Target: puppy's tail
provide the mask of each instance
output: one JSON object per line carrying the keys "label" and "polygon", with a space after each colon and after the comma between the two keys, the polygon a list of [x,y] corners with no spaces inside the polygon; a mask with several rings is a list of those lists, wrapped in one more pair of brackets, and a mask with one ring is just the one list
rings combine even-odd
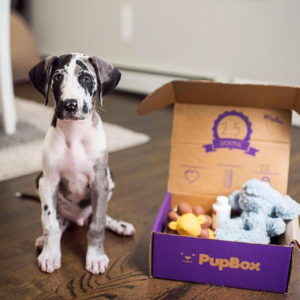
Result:
{"label": "puppy's tail", "polygon": [[15,196],[18,198],[26,200],[32,200],[38,202],[40,202],[40,198],[38,196],[31,194],[24,193],[18,192],[17,193],[16,191]]}
{"label": "puppy's tail", "polygon": [[[32,194],[17,192],[16,191],[15,196],[18,198],[26,200],[30,200],[38,202],[40,202],[40,198],[36,195]],[[36,189],[38,190],[39,185],[39,181],[40,179],[43,175],[43,174],[41,171],[37,176],[35,181]]]}

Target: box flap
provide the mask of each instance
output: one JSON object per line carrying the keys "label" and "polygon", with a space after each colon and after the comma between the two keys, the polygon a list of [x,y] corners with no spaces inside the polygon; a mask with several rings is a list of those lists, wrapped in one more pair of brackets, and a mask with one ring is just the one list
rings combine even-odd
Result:
{"label": "box flap", "polygon": [[285,233],[279,237],[279,243],[282,245],[288,245],[292,242],[290,241],[296,241],[299,245],[300,241],[300,232],[299,221],[298,217],[294,219],[287,223],[287,225]]}
{"label": "box flap", "polygon": [[293,106],[293,110],[294,110],[298,113],[300,114],[300,90],[298,87],[296,96]]}
{"label": "box flap", "polygon": [[195,202],[197,197],[206,203],[206,208],[216,195],[228,194],[241,187],[247,180],[254,178],[269,182],[272,186],[284,195],[287,191],[290,151],[291,109],[300,112],[300,97],[299,88],[295,87],[264,85],[217,83],[209,81],[193,81],[181,80],[167,83],[146,97],[140,105],[139,114],[146,114],[155,110],[175,103],[173,125],[168,187],[168,191],[175,196],[177,202],[191,195]]}
{"label": "box flap", "polygon": [[166,107],[175,102],[175,96],[173,86],[173,82],[168,82],[170,83],[165,84],[147,96],[138,107],[138,113],[142,115],[144,115],[164,107]]}
{"label": "box flap", "polygon": [[183,103],[196,104],[223,105],[264,108],[291,110],[293,109],[300,114],[300,97],[299,88],[295,87],[268,85],[234,84],[212,82],[210,81],[193,81],[181,80],[179,81],[173,81],[162,86],[146,97],[141,103],[138,109],[138,114],[146,114],[169,105],[175,102]]}

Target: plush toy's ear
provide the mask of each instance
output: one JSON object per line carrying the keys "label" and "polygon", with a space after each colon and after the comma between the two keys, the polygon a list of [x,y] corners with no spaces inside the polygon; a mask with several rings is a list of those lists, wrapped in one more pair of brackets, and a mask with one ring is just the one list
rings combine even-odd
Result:
{"label": "plush toy's ear", "polygon": [[170,225],[168,225],[171,230],[176,230],[177,226],[177,222],[175,221],[173,221],[168,224]]}
{"label": "plush toy's ear", "polygon": [[115,88],[119,82],[121,77],[121,74],[119,70],[112,65],[108,63],[103,60],[93,56],[89,58],[89,60],[93,66],[95,70],[97,76],[98,86],[99,99],[102,106],[103,97],[115,89]]}
{"label": "plush toy's ear", "polygon": [[49,56],[40,62],[32,68],[29,72],[29,76],[30,80],[35,88],[43,95],[45,96],[46,100],[45,104],[47,105],[48,101],[49,84],[51,77],[51,73],[53,64],[58,57],[56,56]]}
{"label": "plush toy's ear", "polygon": [[241,191],[237,190],[238,191],[234,191],[230,196],[229,194],[229,203],[231,206],[232,210],[237,211],[241,211],[240,203],[239,203],[241,195]]}

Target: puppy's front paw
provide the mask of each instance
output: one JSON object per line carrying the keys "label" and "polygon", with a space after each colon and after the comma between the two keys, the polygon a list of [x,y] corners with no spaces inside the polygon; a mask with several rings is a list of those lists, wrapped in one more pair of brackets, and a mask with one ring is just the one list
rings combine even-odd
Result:
{"label": "puppy's front paw", "polygon": [[41,270],[48,273],[51,273],[61,267],[61,255],[59,251],[54,251],[46,247],[44,247],[42,252],[41,253],[38,257],[38,264]]}
{"label": "puppy's front paw", "polygon": [[95,275],[97,275],[101,273],[104,273],[105,271],[108,267],[109,261],[109,259],[105,253],[100,254],[100,253],[94,249],[89,249],[86,258],[86,270],[90,272]]}

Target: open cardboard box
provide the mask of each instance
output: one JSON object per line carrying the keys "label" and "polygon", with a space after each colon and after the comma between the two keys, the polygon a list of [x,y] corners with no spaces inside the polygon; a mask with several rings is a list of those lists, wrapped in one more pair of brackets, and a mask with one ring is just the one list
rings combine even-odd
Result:
{"label": "open cardboard box", "polygon": [[139,114],[146,114],[174,103],[173,127],[168,186],[168,192],[162,204],[152,229],[150,270],[153,277],[260,290],[286,293],[294,255],[299,255],[299,250],[295,241],[300,239],[298,219],[291,221],[279,245],[266,245],[188,237],[164,233],[169,211],[181,201],[202,205],[209,213],[217,195],[227,195],[240,188],[248,180],[254,178],[267,181],[281,193],[286,194],[287,189],[290,153],[291,109],[300,112],[300,90],[293,87],[227,84],[202,81],[174,81],[164,85],[146,97],[139,107]]}

